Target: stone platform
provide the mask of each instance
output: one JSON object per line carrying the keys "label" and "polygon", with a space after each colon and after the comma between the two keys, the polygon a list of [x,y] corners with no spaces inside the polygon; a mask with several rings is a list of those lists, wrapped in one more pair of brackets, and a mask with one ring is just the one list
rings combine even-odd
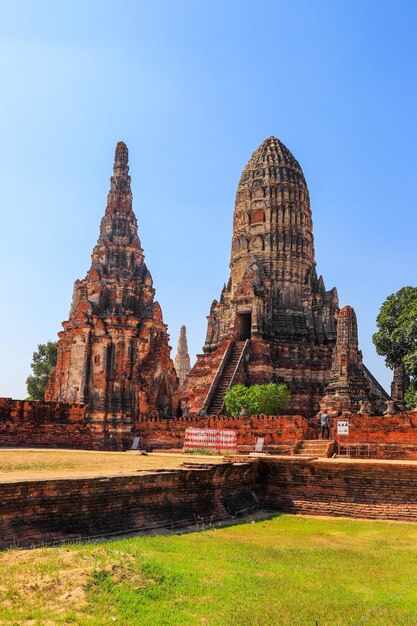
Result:
{"label": "stone platform", "polygon": [[228,501],[237,499],[246,501],[251,493],[264,511],[417,522],[417,462],[329,459],[310,459],[299,457],[265,457],[244,458],[230,462],[154,470],[141,474],[38,480],[23,480],[16,482],[3,482],[0,494],[0,549],[13,545],[27,546],[60,541],[67,541],[129,533],[183,528],[200,523],[206,525],[235,518],[226,508]]}

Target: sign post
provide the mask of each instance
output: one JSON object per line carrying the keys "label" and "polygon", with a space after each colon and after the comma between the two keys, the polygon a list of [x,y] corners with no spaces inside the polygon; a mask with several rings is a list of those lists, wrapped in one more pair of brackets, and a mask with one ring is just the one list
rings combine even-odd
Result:
{"label": "sign post", "polygon": [[337,423],[338,446],[338,455],[340,455],[340,436],[349,436],[349,421],[348,419],[344,419],[342,420],[338,420]]}

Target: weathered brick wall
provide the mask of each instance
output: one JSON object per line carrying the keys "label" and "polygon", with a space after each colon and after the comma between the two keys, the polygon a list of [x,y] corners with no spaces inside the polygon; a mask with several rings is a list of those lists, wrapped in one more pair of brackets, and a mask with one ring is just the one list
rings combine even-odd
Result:
{"label": "weathered brick wall", "polygon": [[[338,418],[332,418],[330,424],[330,434],[331,438],[337,439],[337,419],[349,419],[349,437],[340,437],[342,454],[346,452],[347,445],[351,443],[352,454],[361,453],[362,456],[369,454],[370,458],[387,459],[402,459],[417,460],[417,412],[411,411],[406,413],[402,413],[391,416],[375,416],[351,414],[347,415],[342,415]],[[310,420],[311,431],[318,437],[320,430],[317,425],[317,417]],[[355,446],[355,444],[369,444],[366,446]]]}
{"label": "weathered brick wall", "polygon": [[15,543],[25,546],[47,542],[76,539],[82,537],[164,526],[169,528],[194,524],[197,518],[203,517],[205,524],[230,518],[221,501],[222,496],[253,489],[256,476],[256,464],[250,463],[233,465],[228,463],[201,470],[176,470],[137,476],[2,483],[0,493],[0,549]]}
{"label": "weathered brick wall", "polygon": [[[412,412],[402,413],[391,416],[348,415],[345,416],[349,421],[349,442],[356,442],[410,443],[417,444],[417,412]],[[332,436],[337,437],[337,419],[344,419],[344,415],[339,418],[332,418],[330,430]]]}
{"label": "weathered brick wall", "polygon": [[249,418],[220,416],[178,418],[174,419],[147,417],[138,420],[132,430],[130,419],[124,420],[119,418],[105,419],[104,414],[95,413],[90,415],[87,406],[83,405],[49,402],[34,402],[0,398],[0,446],[27,446],[114,449],[125,449],[130,446],[136,433],[140,434],[145,445],[152,448],[182,448],[186,429],[190,427],[231,428],[238,430],[238,445],[252,449],[257,437],[265,437],[267,445],[271,446],[286,443],[293,443],[309,435],[312,430],[307,419],[300,416],[253,416]]}
{"label": "weathered brick wall", "polygon": [[259,467],[259,485],[258,492],[263,506],[284,512],[319,515],[343,516],[356,518],[387,519],[417,522],[417,465],[361,461],[357,462],[313,461],[292,458],[284,460],[261,460]]}
{"label": "weathered brick wall", "polygon": [[[252,449],[258,436],[263,437],[268,448],[284,451],[285,444],[292,444],[304,438],[317,438],[319,431],[316,418],[308,419],[301,416],[253,416],[249,418],[220,416],[194,417],[170,419],[148,417],[139,419],[133,426],[130,418],[117,415],[111,418],[97,412],[90,414],[87,406],[83,405],[49,402],[35,402],[0,398],[0,446],[65,447],[85,449],[125,449],[129,447],[136,433],[141,435],[143,443],[150,448],[179,448],[183,446],[185,430],[189,427],[232,428],[238,431],[238,446],[243,450]],[[370,453],[373,458],[417,459],[417,411],[389,416],[349,415],[350,428],[349,443],[370,443]],[[336,438],[336,417],[331,422],[331,437]]]}
{"label": "weathered brick wall", "polygon": [[0,446],[5,446],[85,448],[90,449],[94,447],[92,434],[86,406],[61,403],[14,400],[10,398],[0,398]]}
{"label": "weathered brick wall", "polygon": [[194,523],[198,517],[206,523],[228,519],[229,515],[222,503],[222,496],[253,490],[263,506],[272,510],[294,513],[376,519],[389,519],[417,522],[417,466],[404,463],[311,461],[300,459],[283,459],[264,459],[250,463],[217,465],[209,469],[183,469],[137,476],[2,483],[0,494],[0,549],[16,543],[25,546],[47,542],[79,539],[83,537],[164,527],[170,528],[183,527]]}
{"label": "weathered brick wall", "polygon": [[205,428],[226,428],[238,430],[238,446],[254,447],[257,437],[265,437],[265,443],[270,446],[291,442],[295,442],[309,435],[311,429],[307,418],[300,416],[252,416],[248,418],[243,417],[209,416],[207,417],[186,417],[174,419],[149,418],[138,421],[135,426],[138,432],[142,437],[145,445],[157,448],[168,448],[183,447],[185,431],[188,427]]}
{"label": "weathered brick wall", "polygon": [[351,458],[363,458],[367,457],[374,459],[413,460],[417,460],[417,444],[395,443],[389,443],[376,442],[363,444],[364,443],[350,445],[347,451],[346,444],[341,444],[341,455],[346,454],[349,450]]}

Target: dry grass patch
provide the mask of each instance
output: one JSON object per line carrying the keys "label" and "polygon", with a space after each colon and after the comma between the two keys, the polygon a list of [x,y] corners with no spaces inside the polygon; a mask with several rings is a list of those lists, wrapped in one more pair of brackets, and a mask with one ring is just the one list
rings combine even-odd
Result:
{"label": "dry grass patch", "polygon": [[[53,549],[45,548],[33,550],[9,551],[0,554],[0,570],[3,574],[0,586],[0,624],[10,626],[10,616],[13,615],[14,624],[34,624],[89,623],[90,595],[106,581],[116,586],[125,584],[134,589],[143,589],[156,583],[151,579],[147,580],[141,572],[134,555],[103,545],[98,546],[83,546],[65,547]],[[1,619],[4,614],[6,619]]]}
{"label": "dry grass patch", "polygon": [[[158,469],[172,469],[180,467],[183,462],[191,460],[184,454],[150,454],[145,456],[135,452],[104,452],[75,450],[27,449],[0,449],[0,482],[62,478],[126,475]],[[222,457],[218,456],[194,456],[192,460],[196,462],[209,459],[211,463],[222,462]]]}
{"label": "dry grass patch", "polygon": [[43,551],[35,553],[31,551],[13,551],[0,554],[0,567],[3,572],[8,571],[7,584],[2,584],[0,588],[0,604],[4,606],[12,606],[20,603],[36,607],[41,603],[47,611],[62,612],[65,603],[67,609],[73,606],[82,606],[86,604],[85,589],[89,576],[94,569],[95,559],[93,555],[87,560],[71,549],[63,549],[59,551]]}

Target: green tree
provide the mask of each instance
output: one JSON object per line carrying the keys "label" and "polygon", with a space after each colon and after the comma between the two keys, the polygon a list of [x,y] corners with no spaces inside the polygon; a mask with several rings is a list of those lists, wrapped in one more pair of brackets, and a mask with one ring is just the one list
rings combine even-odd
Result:
{"label": "green tree", "polygon": [[407,408],[411,409],[417,406],[417,385],[415,381],[411,382],[405,393],[405,404]]}
{"label": "green tree", "polygon": [[373,336],[373,340],[377,353],[385,357],[386,365],[391,368],[403,364],[406,372],[410,378],[410,386],[406,394],[406,405],[410,408],[414,407],[417,400],[417,287],[408,286],[389,296],[382,305],[377,320],[378,331]]}
{"label": "green tree", "polygon": [[38,344],[38,350],[33,353],[33,359],[31,365],[33,374],[28,377],[26,381],[27,389],[29,395],[28,399],[40,401],[44,400],[45,388],[49,378],[56,366],[57,358],[57,342],[52,342],[50,341],[45,344]]}
{"label": "green tree", "polygon": [[243,408],[245,407],[249,414],[253,415],[262,413],[270,415],[280,415],[289,407],[291,399],[291,395],[286,385],[282,384],[269,383],[264,385],[254,385],[247,387],[242,384],[235,385],[228,390],[225,396],[225,404],[228,411],[233,415],[239,415]]}

